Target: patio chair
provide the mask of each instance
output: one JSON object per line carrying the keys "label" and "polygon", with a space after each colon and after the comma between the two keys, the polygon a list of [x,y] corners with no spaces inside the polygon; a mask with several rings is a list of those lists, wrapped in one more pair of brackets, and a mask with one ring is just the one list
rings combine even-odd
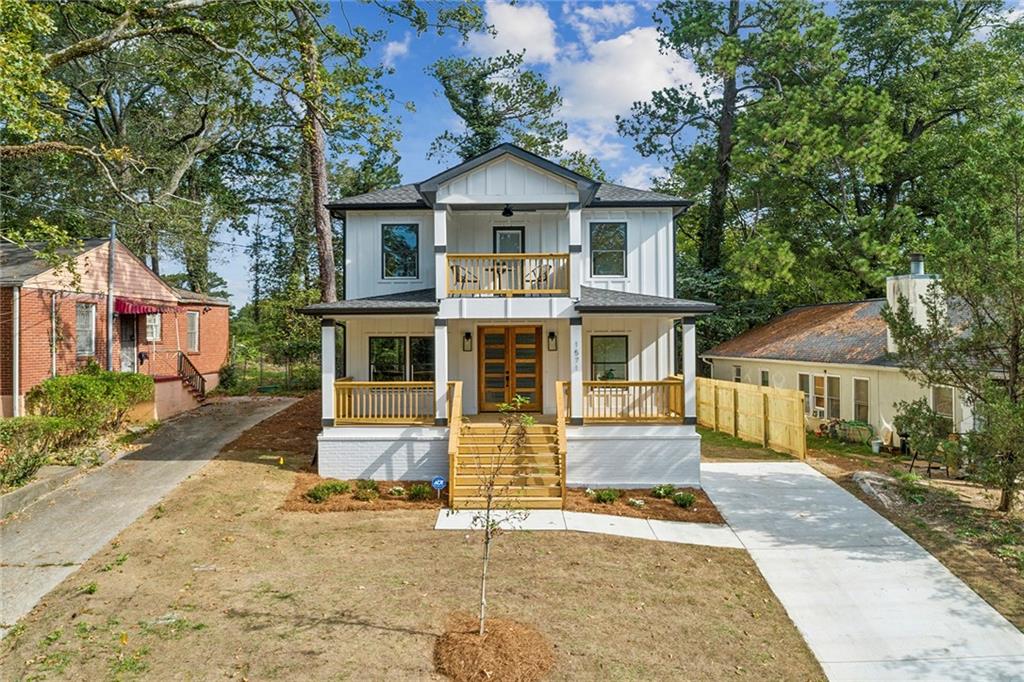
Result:
{"label": "patio chair", "polygon": [[480,287],[469,285],[478,285],[479,281],[477,277],[464,266],[457,264],[451,264],[451,279],[457,290],[470,289],[476,289]]}
{"label": "patio chair", "polygon": [[529,271],[524,278],[525,288],[529,290],[546,289],[550,289],[550,283],[552,271],[552,266],[549,264],[541,264]]}

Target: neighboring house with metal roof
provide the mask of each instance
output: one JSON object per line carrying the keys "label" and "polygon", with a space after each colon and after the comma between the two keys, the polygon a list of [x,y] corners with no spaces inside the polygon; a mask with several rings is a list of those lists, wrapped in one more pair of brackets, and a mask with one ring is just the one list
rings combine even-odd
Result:
{"label": "neighboring house with metal roof", "polygon": [[[459,463],[471,453],[493,453],[496,444],[462,424],[462,416],[497,423],[497,409],[520,396],[523,409],[547,424],[535,437],[539,452],[550,446],[546,468],[535,468],[536,487],[515,480],[516,495],[536,506],[560,506],[565,482],[596,485],[693,484],[699,483],[699,437],[695,430],[695,317],[717,309],[712,303],[674,298],[674,218],[692,202],[667,194],[595,181],[508,143],[420,182],[335,200],[328,208],[344,223],[345,282],[340,302],[310,305],[302,311],[323,318],[323,431],[319,439],[318,464],[321,475],[343,478],[416,479],[455,475],[452,491],[455,505],[472,505],[470,471]],[[677,330],[681,330],[684,352],[679,365],[675,356]],[[345,327],[339,358],[335,354],[335,328]]]}
{"label": "neighboring house with metal roof", "polygon": [[164,418],[199,405],[207,391],[217,385],[219,368],[227,361],[229,304],[224,300],[168,286],[119,240],[111,253],[109,239],[88,239],[78,247],[60,250],[58,255],[71,259],[72,267],[57,267],[38,256],[40,245],[21,247],[7,243],[0,244],[0,418],[24,413],[24,394],[50,376],[74,373],[91,361],[113,370],[153,375],[157,387],[154,402],[138,411],[139,418]]}
{"label": "neighboring house with metal roof", "polygon": [[900,442],[893,426],[897,403],[926,397],[933,408],[948,417],[953,431],[970,431],[973,421],[971,411],[952,387],[922,386],[900,371],[895,348],[882,314],[884,307],[895,304],[901,294],[907,300],[920,323],[924,321],[924,307],[920,300],[936,277],[925,274],[923,258],[916,254],[912,256],[910,273],[887,278],[887,298],[797,307],[707,351],[701,358],[711,366],[711,376],[716,379],[803,390],[805,394],[805,415],[807,427],[812,430],[831,418],[870,423],[879,439],[890,446]]}

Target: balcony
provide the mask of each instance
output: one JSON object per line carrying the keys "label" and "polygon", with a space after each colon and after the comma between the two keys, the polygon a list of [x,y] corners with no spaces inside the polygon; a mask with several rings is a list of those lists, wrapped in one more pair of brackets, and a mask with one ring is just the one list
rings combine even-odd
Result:
{"label": "balcony", "polygon": [[447,296],[452,297],[497,296],[568,296],[570,289],[569,253],[540,253],[504,254],[447,254]]}

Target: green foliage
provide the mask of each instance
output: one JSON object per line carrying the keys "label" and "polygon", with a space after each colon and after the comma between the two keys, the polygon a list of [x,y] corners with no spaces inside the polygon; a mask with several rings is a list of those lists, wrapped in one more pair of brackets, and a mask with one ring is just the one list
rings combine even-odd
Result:
{"label": "green foliage", "polygon": [[[42,466],[54,461],[55,457],[65,451],[82,445],[97,433],[93,423],[71,416],[26,415],[20,417],[0,419],[0,488],[14,488],[26,484]],[[75,464],[77,459],[64,463]]]}
{"label": "green foliage", "polygon": [[353,498],[360,501],[370,501],[378,499],[380,495],[379,491],[375,488],[358,488],[353,494]]}
{"label": "green foliage", "polygon": [[387,491],[389,496],[396,497],[405,497],[407,490],[402,486],[393,486]]}
{"label": "green foliage", "polygon": [[328,480],[317,484],[308,490],[303,496],[308,500],[315,503],[322,503],[334,495],[347,493],[350,489],[350,485],[347,482],[335,480]]}
{"label": "green foliage", "polygon": [[613,489],[600,489],[592,492],[591,498],[596,502],[602,504],[611,504],[617,501],[621,495],[620,491]]}
{"label": "green foliage", "polygon": [[47,463],[49,457],[46,451],[23,448],[19,448],[5,453],[0,453],[0,489],[13,488],[20,486],[29,481],[41,467]]}
{"label": "green foliage", "polygon": [[663,484],[653,487],[650,494],[655,498],[662,499],[669,498],[675,491],[675,486],[670,484]]}
{"label": "green foliage", "polygon": [[98,584],[94,581],[80,587],[78,592],[81,594],[91,595],[96,593],[98,589]]}
{"label": "green foliage", "polygon": [[897,486],[897,491],[906,502],[918,505],[924,503],[926,496],[926,489],[920,482],[920,476],[915,473],[899,470],[893,470],[889,474],[896,480]]}
{"label": "green foliage", "polygon": [[142,374],[103,371],[88,368],[81,373],[49,378],[31,389],[26,395],[26,404],[29,411],[42,415],[75,419],[86,434],[94,436],[102,429],[119,427],[129,409],[154,397],[154,383],[152,378]]}
{"label": "green foliage", "polygon": [[219,370],[218,374],[219,378],[218,387],[229,390],[235,387],[238,382],[238,368],[234,365],[229,363],[222,366]]}
{"label": "green foliage", "polygon": [[414,501],[423,501],[429,499],[433,493],[433,489],[429,485],[421,483],[414,483],[409,489],[407,496],[407,499]]}
{"label": "green foliage", "polygon": [[675,493],[670,497],[675,505],[682,508],[690,508],[696,503],[696,497],[693,493],[685,491],[680,491]]}
{"label": "green foliage", "polygon": [[370,479],[360,479],[355,482],[357,490],[371,490],[369,491],[379,492],[379,484],[377,481]]}

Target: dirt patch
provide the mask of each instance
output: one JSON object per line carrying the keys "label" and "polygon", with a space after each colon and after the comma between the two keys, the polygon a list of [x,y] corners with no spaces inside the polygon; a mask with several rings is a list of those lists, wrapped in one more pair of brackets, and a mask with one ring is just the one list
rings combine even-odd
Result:
{"label": "dirt patch", "polygon": [[[627,489],[617,490],[619,497],[612,503],[599,503],[583,489],[568,489],[563,507],[565,511],[572,511],[661,520],[721,524],[725,522],[704,490],[693,488],[680,488],[677,492],[689,492],[696,498],[693,506],[686,508],[678,506],[670,499],[660,499],[653,496],[648,489]],[[630,506],[629,499],[636,499],[644,501],[643,507]]]}
{"label": "dirt patch", "polygon": [[315,392],[303,398],[294,404],[263,421],[247,431],[223,448],[222,452],[257,451],[272,451],[313,456],[316,449],[316,439],[322,429],[320,392]]}
{"label": "dirt patch", "polygon": [[349,492],[332,495],[323,502],[312,502],[304,496],[315,486],[329,480],[312,473],[298,473],[295,478],[295,483],[279,509],[284,511],[319,512],[382,511],[408,509],[432,509],[442,507],[447,500],[443,494],[440,500],[432,489],[428,499],[415,501],[390,493],[393,488],[400,487],[407,493],[412,485],[419,484],[430,486],[428,481],[377,481],[379,498],[369,500],[359,500],[354,497],[358,489],[355,481],[349,481],[350,488]]}
{"label": "dirt patch", "polygon": [[504,682],[533,682],[544,679],[554,664],[554,656],[550,645],[541,633],[529,626],[512,620],[501,618],[487,619],[484,637],[478,635],[478,620],[466,614],[460,614],[451,619],[445,631],[437,639],[434,650],[434,658],[438,671],[458,682],[485,682],[489,680],[500,680]]}

